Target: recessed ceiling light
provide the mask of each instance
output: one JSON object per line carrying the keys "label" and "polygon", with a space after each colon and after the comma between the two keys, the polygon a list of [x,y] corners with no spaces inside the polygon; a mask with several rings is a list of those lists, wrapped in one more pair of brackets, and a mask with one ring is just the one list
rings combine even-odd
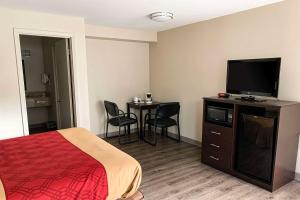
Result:
{"label": "recessed ceiling light", "polygon": [[154,21],[161,22],[165,22],[170,20],[173,19],[173,13],[169,12],[155,12],[151,14],[150,15],[150,19]]}

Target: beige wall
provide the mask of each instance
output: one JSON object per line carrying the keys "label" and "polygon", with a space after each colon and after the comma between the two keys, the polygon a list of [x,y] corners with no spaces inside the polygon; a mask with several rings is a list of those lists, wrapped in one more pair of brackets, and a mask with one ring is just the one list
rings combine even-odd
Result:
{"label": "beige wall", "polygon": [[[126,111],[126,102],[130,101],[135,96],[143,97],[145,93],[149,91],[149,44],[138,42],[92,39],[86,39],[87,55],[88,75],[89,89],[90,107],[91,129],[97,133],[104,133],[105,112],[103,102],[104,100],[108,100],[116,102],[120,108]],[[115,131],[116,129],[110,127],[109,132]]]}
{"label": "beige wall", "polygon": [[127,40],[136,41],[153,42],[157,41],[157,32],[155,31],[148,31],[132,29],[117,28],[104,26],[90,25],[92,24],[87,24],[85,25],[86,37],[97,38],[116,39]]}
{"label": "beige wall", "polygon": [[[273,57],[282,57],[282,63],[280,80],[279,99],[300,101],[300,27],[299,23],[300,15],[300,0],[288,0],[283,2],[268,6],[255,9],[240,13],[190,25],[158,33],[158,42],[150,45],[150,76],[151,90],[155,98],[159,100],[174,101],[180,101],[182,106],[181,119],[181,123],[182,135],[194,139],[201,141],[202,113],[202,98],[206,96],[212,96],[225,89],[226,69],[226,60],[231,59]],[[298,170],[300,173],[300,160]]]}
{"label": "beige wall", "polygon": [[89,114],[87,76],[86,61],[85,38],[85,27],[83,18],[54,15],[42,13],[8,9],[4,8],[0,8],[0,22],[1,26],[0,37],[0,67],[1,71],[0,76],[0,92],[1,96],[0,101],[0,139],[21,136],[23,135],[22,117],[20,99],[16,61],[16,54],[14,40],[14,29],[17,28],[22,29],[39,30],[64,33],[73,36],[74,64],[75,88],[76,107],[78,120],[77,121],[79,126],[89,128]]}

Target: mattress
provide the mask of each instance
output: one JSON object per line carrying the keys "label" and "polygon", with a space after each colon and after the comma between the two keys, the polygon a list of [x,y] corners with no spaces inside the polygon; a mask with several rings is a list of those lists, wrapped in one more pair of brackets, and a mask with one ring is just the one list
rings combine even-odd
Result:
{"label": "mattress", "polygon": [[[104,166],[107,175],[108,187],[108,200],[115,200],[119,198],[127,198],[135,194],[140,186],[142,174],[141,166],[135,159],[101,139],[94,134],[82,128],[72,128],[58,131],[63,137],[71,143],[76,146],[83,151],[88,154],[99,162]],[[5,200],[5,192],[2,183],[0,179],[0,199]]]}

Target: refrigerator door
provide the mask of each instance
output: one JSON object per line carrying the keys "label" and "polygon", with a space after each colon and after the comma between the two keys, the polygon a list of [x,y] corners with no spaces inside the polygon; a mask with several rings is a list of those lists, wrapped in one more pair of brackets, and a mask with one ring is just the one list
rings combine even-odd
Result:
{"label": "refrigerator door", "polygon": [[238,128],[237,137],[235,166],[238,171],[244,174],[261,180],[268,183],[272,182],[272,166],[274,150],[274,142],[275,138],[274,136],[276,119],[271,117],[266,117],[244,114],[240,114],[239,120],[241,125]]}

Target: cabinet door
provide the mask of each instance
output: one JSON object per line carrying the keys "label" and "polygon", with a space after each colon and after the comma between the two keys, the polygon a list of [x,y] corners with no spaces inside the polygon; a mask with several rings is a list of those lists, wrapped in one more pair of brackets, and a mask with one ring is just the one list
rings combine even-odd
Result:
{"label": "cabinet door", "polygon": [[236,154],[235,165],[236,170],[242,173],[259,179],[265,182],[271,183],[274,148],[275,134],[275,130],[276,118],[272,117],[267,117],[252,115],[241,113],[239,116],[239,124],[237,134]]}

